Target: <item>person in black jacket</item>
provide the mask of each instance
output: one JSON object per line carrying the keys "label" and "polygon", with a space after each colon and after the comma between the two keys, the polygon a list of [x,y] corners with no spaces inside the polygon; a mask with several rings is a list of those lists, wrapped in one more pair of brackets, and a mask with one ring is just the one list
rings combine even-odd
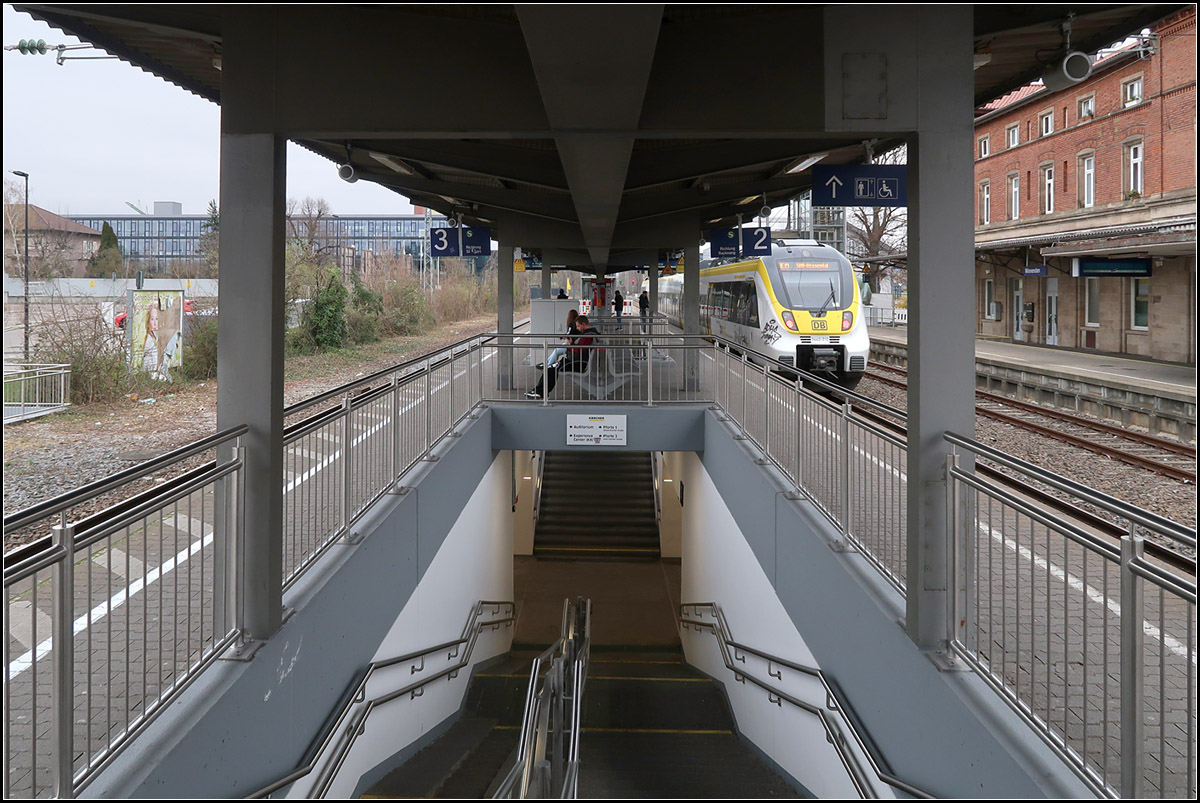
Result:
{"label": "person in black jacket", "polygon": [[643,290],[638,299],[639,309],[639,313],[641,320],[641,326],[644,334],[648,334],[649,324],[649,317],[650,303],[647,291]]}
{"label": "person in black jacket", "polygon": [[[595,337],[599,332],[591,327],[587,315],[579,315],[575,322],[578,333],[564,360],[557,365],[550,365],[546,367],[543,377],[533,389],[525,394],[529,399],[540,399],[552,392],[556,384],[557,374],[560,370],[564,370],[579,373],[586,371]],[[543,393],[543,379],[547,384]]]}
{"label": "person in black jacket", "polygon": [[621,290],[616,290],[613,297],[614,315],[615,315],[618,329],[621,329],[621,316],[623,311],[624,299],[620,291]]}

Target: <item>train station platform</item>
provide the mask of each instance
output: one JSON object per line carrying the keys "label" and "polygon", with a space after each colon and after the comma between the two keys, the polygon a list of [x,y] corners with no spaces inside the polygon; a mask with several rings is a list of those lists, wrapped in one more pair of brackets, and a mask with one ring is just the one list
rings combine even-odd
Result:
{"label": "train station platform", "polygon": [[[976,338],[977,386],[1040,402],[1096,415],[1103,418],[1192,441],[1195,437],[1197,376],[1195,366],[1160,362],[1117,355],[982,338]],[[898,365],[906,364],[908,335],[907,326],[893,327],[871,327],[872,361]]]}

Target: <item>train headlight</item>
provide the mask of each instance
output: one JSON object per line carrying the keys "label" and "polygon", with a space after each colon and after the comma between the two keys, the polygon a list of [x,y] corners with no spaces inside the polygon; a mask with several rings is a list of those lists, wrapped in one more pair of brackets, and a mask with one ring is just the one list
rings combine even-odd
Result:
{"label": "train headlight", "polygon": [[783,311],[782,316],[783,322],[786,328],[790,331],[798,333],[798,327],[795,321],[794,317],[790,311]]}
{"label": "train headlight", "polygon": [[842,324],[842,331],[849,331],[853,325],[853,314],[850,310],[843,313]]}

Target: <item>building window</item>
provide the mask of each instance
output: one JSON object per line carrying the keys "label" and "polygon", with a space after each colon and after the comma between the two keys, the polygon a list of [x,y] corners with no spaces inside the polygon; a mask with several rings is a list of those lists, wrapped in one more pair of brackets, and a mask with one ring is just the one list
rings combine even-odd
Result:
{"label": "building window", "polygon": [[1085,277],[1085,325],[1091,327],[1097,327],[1100,323],[1100,289],[1098,277]]}
{"label": "building window", "polygon": [[1087,208],[1093,207],[1095,203],[1095,155],[1085,155],[1080,161],[1079,177],[1080,183],[1080,202],[1082,207]]}
{"label": "building window", "polygon": [[1131,328],[1137,330],[1148,330],[1149,287],[1149,278],[1131,278]]}
{"label": "building window", "polygon": [[1054,128],[1053,111],[1049,111],[1039,115],[1039,128],[1040,136],[1044,137],[1053,133]]}
{"label": "building window", "polygon": [[1139,76],[1122,83],[1122,101],[1124,106],[1129,106],[1138,103],[1142,100],[1142,78]]}
{"label": "building window", "polygon": [[990,182],[984,181],[979,186],[979,221],[981,225],[986,225],[990,223]]}
{"label": "building window", "polygon": [[1054,170],[1053,166],[1047,166],[1042,169],[1042,210],[1044,214],[1051,214],[1054,210]]}
{"label": "building window", "polygon": [[997,320],[995,305],[994,286],[994,280],[987,278],[984,282],[984,317],[988,320]]}
{"label": "building window", "polygon": [[1020,179],[1019,175],[1011,175],[1008,180],[1008,216],[1010,220],[1015,220],[1019,219],[1019,207]]}
{"label": "building window", "polygon": [[979,147],[979,158],[986,158],[989,154],[989,144],[990,136],[985,136],[978,139]]}
{"label": "building window", "polygon": [[1006,147],[1011,148],[1016,147],[1019,143],[1019,125],[1013,125],[1006,128]]}
{"label": "building window", "polygon": [[1095,115],[1095,96],[1089,96],[1080,100],[1078,106],[1078,117],[1081,122],[1094,117]]}
{"label": "building window", "polygon": [[1125,149],[1126,175],[1126,192],[1129,197],[1138,197],[1144,193],[1144,142],[1138,141],[1127,145]]}

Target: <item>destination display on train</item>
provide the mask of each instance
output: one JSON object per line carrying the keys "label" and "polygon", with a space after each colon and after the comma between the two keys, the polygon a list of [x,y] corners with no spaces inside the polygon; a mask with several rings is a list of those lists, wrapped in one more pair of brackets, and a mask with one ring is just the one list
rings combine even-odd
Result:
{"label": "destination display on train", "polygon": [[830,270],[834,269],[834,265],[828,261],[777,261],[777,266],[781,271],[792,270]]}

